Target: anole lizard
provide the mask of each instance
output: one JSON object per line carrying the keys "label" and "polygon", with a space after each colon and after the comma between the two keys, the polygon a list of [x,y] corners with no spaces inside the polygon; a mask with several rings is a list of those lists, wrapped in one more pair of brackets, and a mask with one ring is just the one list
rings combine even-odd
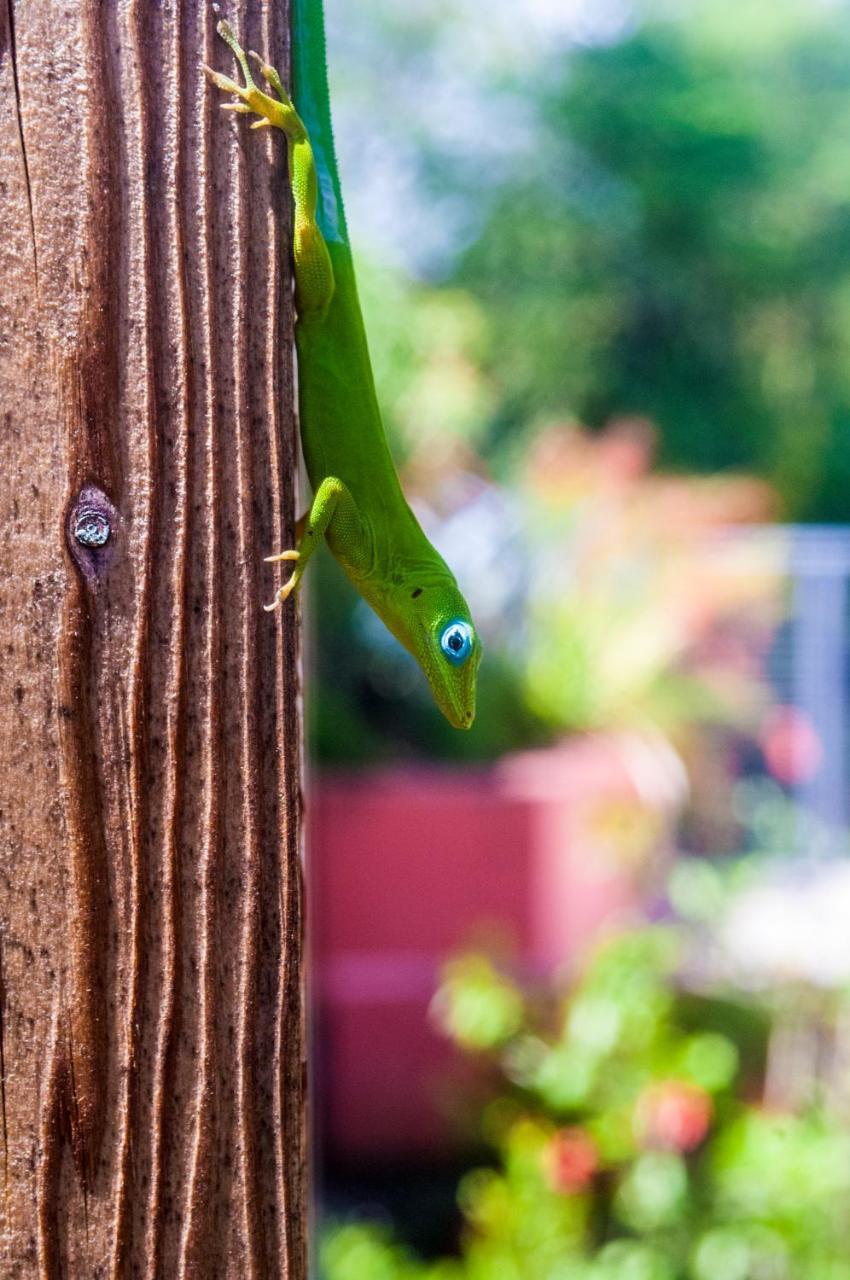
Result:
{"label": "anole lizard", "polygon": [[304,456],[314,498],[297,547],[268,559],[295,562],[294,571],[267,609],[277,608],[297,586],[322,535],[353,584],[422,668],[438,705],[454,727],[467,729],[474,719],[476,680],[482,650],[465,600],[448,566],[426,537],[404,497],[386,439],[377,400],[344,213],[332,131],[326,67],[322,0],[293,0],[294,105],[274,69],[252,53],[271,95],[256,86],[246,56],[228,23],[220,21],[217,28],[241,67],[244,85],[205,67],[214,85],[237,98],[225,108],[259,117],[252,127],[274,126],[286,134],[294,209],[294,259],[300,431]]}

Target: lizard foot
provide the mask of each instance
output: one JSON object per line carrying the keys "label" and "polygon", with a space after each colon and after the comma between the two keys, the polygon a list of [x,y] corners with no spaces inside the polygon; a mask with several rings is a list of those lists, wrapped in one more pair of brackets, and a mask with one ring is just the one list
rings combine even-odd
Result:
{"label": "lizard foot", "polygon": [[[276,610],[289,596],[297,586],[304,570],[298,567],[287,582],[280,587],[273,601],[269,605],[264,605],[264,610],[268,612]],[[291,549],[265,558],[265,562],[272,563],[286,561],[297,561],[301,558],[298,550]]]}
{"label": "lizard foot", "polygon": [[[217,25],[217,31],[231,49],[241,68],[245,81],[243,85],[205,65],[203,69],[213,84],[222,91],[234,95],[239,101],[232,103],[222,104],[224,109],[246,114],[255,114],[262,117],[251,126],[257,128],[273,125],[286,132],[290,125],[293,109],[286,95],[282,93],[283,101],[276,100],[258,88],[253,80],[245,52],[239,44],[229,23],[221,19]],[[274,69],[269,67],[256,55],[252,55],[257,59],[263,74],[269,84],[276,88],[280,83],[280,79]]]}

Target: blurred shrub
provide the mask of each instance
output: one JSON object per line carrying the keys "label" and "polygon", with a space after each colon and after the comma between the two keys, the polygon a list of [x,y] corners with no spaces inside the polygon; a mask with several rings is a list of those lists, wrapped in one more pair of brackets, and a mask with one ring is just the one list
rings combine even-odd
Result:
{"label": "blurred shrub", "polygon": [[674,734],[686,723],[708,720],[745,725],[762,693],[761,653],[783,613],[779,555],[753,557],[733,529],[770,518],[774,497],[765,484],[748,477],[663,476],[653,473],[655,430],[643,419],[624,419],[595,436],[574,426],[555,427],[539,434],[522,473],[521,490],[529,517],[530,572],[528,632],[523,654],[523,681],[529,706],[554,728],[578,730],[653,725]]}
{"label": "blurred shrub", "polygon": [[844,1117],[824,1101],[795,1110],[761,1103],[772,1014],[755,998],[739,1002],[680,994],[674,977],[683,961],[684,932],[667,925],[625,935],[601,947],[579,980],[565,992],[524,991],[480,954],[451,960],[434,1003],[434,1017],[466,1051],[476,1051],[501,1080],[501,1091],[482,1113],[482,1132],[493,1148],[493,1164],[467,1173],[457,1191],[464,1226],[457,1258],[422,1262],[368,1223],[349,1223],[326,1231],[321,1258],[327,1280],[685,1280],[847,1280],[845,1204],[850,1196],[850,1134]]}

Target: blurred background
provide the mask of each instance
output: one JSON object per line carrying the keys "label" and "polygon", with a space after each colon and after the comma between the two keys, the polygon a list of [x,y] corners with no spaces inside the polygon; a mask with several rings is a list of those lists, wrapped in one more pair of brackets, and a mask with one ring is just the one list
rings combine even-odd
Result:
{"label": "blurred background", "polygon": [[452,731],[433,706],[422,676],[325,554],[312,582],[310,885],[319,1275],[325,1280],[850,1280],[850,662],[848,658],[850,523],[850,2],[843,0],[515,0],[325,0],[338,152],[380,397],[408,496],[465,590],[485,646],[476,725],[468,735]]}

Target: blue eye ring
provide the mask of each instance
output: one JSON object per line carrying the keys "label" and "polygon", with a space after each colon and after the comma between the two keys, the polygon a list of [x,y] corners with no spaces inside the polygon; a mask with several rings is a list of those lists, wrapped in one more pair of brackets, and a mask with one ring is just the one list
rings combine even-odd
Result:
{"label": "blue eye ring", "polygon": [[474,641],[474,633],[472,627],[464,621],[459,619],[451,622],[444,628],[440,636],[440,646],[445,657],[454,665],[462,665],[469,656],[472,650]]}

